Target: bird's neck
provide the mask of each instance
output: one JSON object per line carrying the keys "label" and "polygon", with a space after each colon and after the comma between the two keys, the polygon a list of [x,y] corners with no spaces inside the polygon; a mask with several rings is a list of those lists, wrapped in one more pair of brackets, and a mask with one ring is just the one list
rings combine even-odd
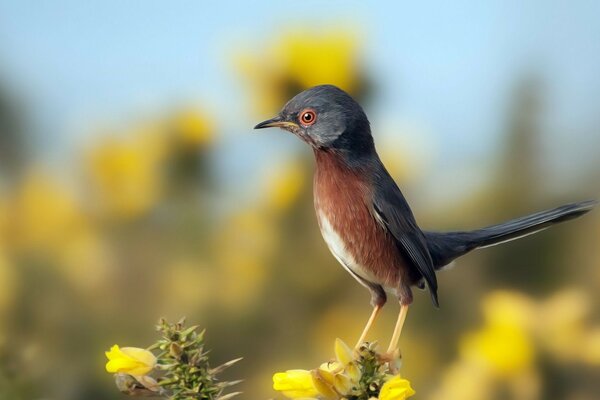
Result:
{"label": "bird's neck", "polygon": [[365,126],[356,127],[353,131],[348,130],[344,132],[332,143],[328,146],[324,147],[314,147],[315,158],[317,163],[317,168],[321,165],[334,163],[349,169],[364,169],[377,162],[379,159],[375,149],[374,142],[368,124]]}
{"label": "bird's neck", "polygon": [[372,171],[381,163],[377,154],[374,149],[371,151],[360,151],[360,152],[332,147],[328,148],[314,148],[315,159],[316,163],[316,172],[323,171],[332,171],[345,172],[353,174],[364,174],[369,175],[369,172]]}

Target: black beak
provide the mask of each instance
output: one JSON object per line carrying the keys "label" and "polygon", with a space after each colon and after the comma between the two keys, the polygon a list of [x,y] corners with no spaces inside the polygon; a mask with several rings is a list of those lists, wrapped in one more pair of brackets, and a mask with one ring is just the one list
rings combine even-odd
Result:
{"label": "black beak", "polygon": [[254,129],[260,129],[272,127],[279,127],[284,128],[282,127],[297,126],[294,123],[286,121],[280,116],[277,116],[273,118],[262,122],[261,122],[254,127]]}

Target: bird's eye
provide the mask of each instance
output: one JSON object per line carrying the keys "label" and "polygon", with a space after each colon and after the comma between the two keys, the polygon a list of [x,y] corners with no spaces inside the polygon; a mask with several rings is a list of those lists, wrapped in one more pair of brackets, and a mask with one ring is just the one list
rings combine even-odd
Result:
{"label": "bird's eye", "polygon": [[310,109],[305,109],[299,114],[300,116],[300,121],[303,126],[307,127],[313,124],[316,120],[316,112]]}

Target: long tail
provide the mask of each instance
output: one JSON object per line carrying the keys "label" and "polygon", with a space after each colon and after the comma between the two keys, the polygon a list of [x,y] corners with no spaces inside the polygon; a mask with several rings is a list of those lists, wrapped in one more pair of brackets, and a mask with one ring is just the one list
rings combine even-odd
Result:
{"label": "long tail", "polygon": [[576,218],[588,212],[598,203],[594,200],[568,204],[549,210],[543,211],[496,225],[472,231],[462,232],[424,232],[435,268],[439,269],[449,264],[455,259],[475,249],[487,247],[517,239],[543,230],[555,224]]}

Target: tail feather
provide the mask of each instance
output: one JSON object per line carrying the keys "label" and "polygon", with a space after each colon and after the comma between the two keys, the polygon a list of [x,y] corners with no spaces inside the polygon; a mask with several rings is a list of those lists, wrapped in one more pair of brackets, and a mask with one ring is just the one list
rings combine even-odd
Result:
{"label": "tail feather", "polygon": [[582,201],[584,202],[573,203],[508,221],[500,224],[468,232],[424,232],[435,267],[439,269],[461,256],[474,249],[492,246],[520,238],[543,230],[555,224],[576,218],[588,212],[598,203],[594,200]]}

